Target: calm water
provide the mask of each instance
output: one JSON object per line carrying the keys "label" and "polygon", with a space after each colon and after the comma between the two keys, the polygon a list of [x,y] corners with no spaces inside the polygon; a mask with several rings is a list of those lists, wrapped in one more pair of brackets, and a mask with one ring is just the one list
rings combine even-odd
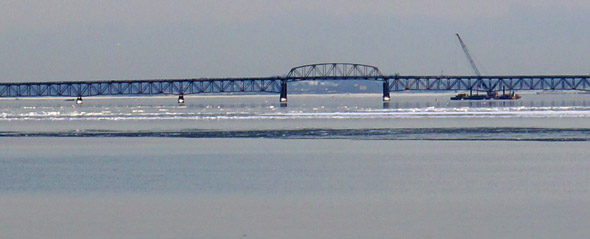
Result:
{"label": "calm water", "polygon": [[40,100],[36,99],[0,100],[0,212],[0,232],[8,238],[373,238],[557,238],[583,238],[590,233],[590,160],[590,94],[526,94],[518,101],[449,101],[450,94],[398,94],[385,106],[378,95],[291,95],[287,107],[281,107],[276,96],[187,97],[186,104],[178,106],[174,97],[152,98],[86,98],[83,106],[61,99]]}

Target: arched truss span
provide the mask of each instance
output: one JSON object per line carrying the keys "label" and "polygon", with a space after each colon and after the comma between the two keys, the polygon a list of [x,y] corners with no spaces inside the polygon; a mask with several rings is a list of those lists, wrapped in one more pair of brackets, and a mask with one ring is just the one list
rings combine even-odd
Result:
{"label": "arched truss span", "polygon": [[347,63],[322,63],[318,64],[313,64],[300,66],[292,68],[287,75],[287,79],[304,78],[372,78],[376,79],[382,77],[380,70],[375,66],[361,64]]}

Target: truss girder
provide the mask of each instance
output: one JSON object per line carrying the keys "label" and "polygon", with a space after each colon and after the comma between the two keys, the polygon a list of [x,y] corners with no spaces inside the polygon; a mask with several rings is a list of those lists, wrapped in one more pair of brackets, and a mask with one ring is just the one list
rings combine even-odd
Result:
{"label": "truss girder", "polygon": [[32,97],[55,96],[70,96],[74,97],[83,96],[116,95],[180,95],[195,94],[218,93],[240,93],[257,92],[280,93],[280,78],[244,78],[222,79],[199,79],[177,80],[151,80],[129,81],[79,82],[49,82],[45,83],[41,82],[31,83],[0,83],[0,97]]}
{"label": "truss girder", "polygon": [[[590,90],[590,76],[555,75],[547,76],[483,76],[479,77],[469,76],[382,76],[378,70],[364,65],[325,64],[321,65],[313,65],[297,68],[291,76],[281,77],[251,78],[222,78],[200,79],[162,80],[95,81],[55,82],[0,83],[0,97],[10,97],[81,96],[116,95],[181,95],[200,94],[264,92],[281,93],[281,81],[337,80],[355,80],[388,81],[390,91],[407,91],[418,90],[422,91],[469,90],[474,90],[491,92],[505,90],[512,91],[535,90]],[[318,68],[323,68],[314,73]]]}
{"label": "truss girder", "polygon": [[391,91],[418,90],[433,90],[437,91],[452,90],[475,90],[491,92],[505,90],[513,91],[534,90],[590,90],[590,76],[491,76],[474,77],[472,76],[402,76],[396,75],[394,76],[386,76],[383,78],[389,81],[389,87]]}

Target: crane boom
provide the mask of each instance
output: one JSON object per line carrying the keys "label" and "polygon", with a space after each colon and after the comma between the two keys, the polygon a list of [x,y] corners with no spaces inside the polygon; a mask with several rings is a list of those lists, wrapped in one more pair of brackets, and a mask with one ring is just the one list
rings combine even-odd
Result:
{"label": "crane boom", "polygon": [[456,33],[456,35],[465,54],[474,72],[478,77],[481,76],[481,75],[476,65],[467,48],[467,47],[463,41],[458,33]]}

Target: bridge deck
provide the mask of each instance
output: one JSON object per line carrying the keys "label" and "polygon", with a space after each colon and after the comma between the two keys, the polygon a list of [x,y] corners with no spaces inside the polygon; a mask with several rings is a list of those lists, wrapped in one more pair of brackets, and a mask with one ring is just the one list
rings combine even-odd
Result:
{"label": "bridge deck", "polygon": [[390,91],[426,91],[431,90],[436,91],[477,90],[490,92],[504,90],[513,91],[536,90],[590,90],[590,75],[526,75],[504,76],[484,76],[480,77],[468,76],[411,76],[393,75],[391,76],[341,76],[273,77],[251,78],[219,78],[197,79],[174,79],[91,81],[47,82],[0,83],[0,97],[27,97],[66,96],[73,97],[107,95],[181,95],[215,93],[281,93],[282,83],[298,81],[317,80],[364,80],[386,82]]}

